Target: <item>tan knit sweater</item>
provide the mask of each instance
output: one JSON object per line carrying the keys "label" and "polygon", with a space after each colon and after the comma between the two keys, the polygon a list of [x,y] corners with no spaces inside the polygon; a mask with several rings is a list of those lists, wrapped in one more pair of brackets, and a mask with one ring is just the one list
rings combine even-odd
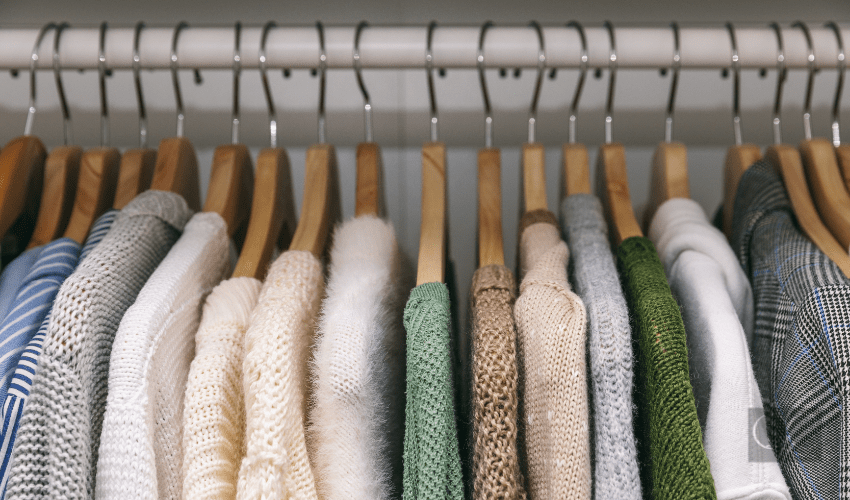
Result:
{"label": "tan knit sweater", "polygon": [[280,255],[271,266],[251,318],[251,323],[245,338],[245,359],[243,365],[243,381],[246,411],[246,453],[239,472],[237,499],[317,499],[316,486],[305,440],[306,407],[309,395],[308,361],[324,286],[322,264],[311,253],[303,251],[287,251]]}
{"label": "tan knit sweater", "polygon": [[519,296],[514,309],[517,326],[520,364],[521,426],[521,454],[525,461],[530,498],[551,500],[562,499],[591,499],[591,471],[589,447],[588,390],[586,378],[585,343],[586,316],[584,306],[579,297],[571,291],[567,278],[568,248],[560,238],[554,217],[548,210],[524,214],[519,251],[522,277]]}
{"label": "tan knit sweater", "polygon": [[517,444],[518,394],[518,374],[516,348],[517,337],[512,309],[516,297],[515,293],[516,285],[511,271],[504,266],[490,265],[479,269],[474,273],[471,292],[472,331],[472,445],[473,451],[472,478],[474,499],[495,499],[516,500],[526,498],[519,463]]}

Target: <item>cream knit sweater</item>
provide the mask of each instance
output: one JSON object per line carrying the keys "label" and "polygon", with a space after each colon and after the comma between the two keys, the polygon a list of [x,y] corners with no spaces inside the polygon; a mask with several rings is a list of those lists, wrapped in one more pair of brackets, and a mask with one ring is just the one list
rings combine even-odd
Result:
{"label": "cream knit sweater", "polygon": [[291,498],[317,499],[316,486],[306,444],[305,429],[309,386],[308,361],[324,286],[322,264],[311,253],[303,251],[287,251],[280,255],[271,266],[261,291],[258,303],[252,314],[250,326],[245,337],[245,358],[243,366],[243,381],[246,411],[246,453],[239,472],[237,498],[274,500]]}
{"label": "cream knit sweater", "polygon": [[588,390],[586,376],[586,324],[585,309],[579,297],[571,291],[567,278],[568,248],[560,238],[554,217],[549,211],[534,211],[523,216],[519,254],[522,279],[514,311],[517,327],[520,366],[521,438],[530,498],[553,500],[591,499],[591,473],[588,419]]}
{"label": "cream knit sweater", "polygon": [[373,216],[361,216],[345,222],[336,229],[330,256],[329,279],[317,335],[314,355],[313,394],[309,418],[308,443],[315,470],[319,495],[328,500],[372,500],[396,498],[401,492],[405,397],[405,336],[402,319],[405,302],[413,283],[412,275],[402,261],[392,224]]}
{"label": "cream knit sweater", "polygon": [[233,499],[236,495],[236,486],[240,462],[245,453],[245,412],[242,373],[244,354],[244,339],[252,311],[256,305],[262,284],[254,278],[240,277],[221,282],[207,297],[199,329],[195,336],[196,352],[189,371],[185,397],[183,420],[183,496],[187,499]]}
{"label": "cream knit sweater", "polygon": [[182,418],[185,387],[204,298],[229,270],[229,241],[224,220],[217,213],[197,213],[186,225],[183,233],[142,289],[133,305],[124,315],[114,341],[109,368],[109,387],[97,466],[96,498],[120,500],[139,499],[180,499],[182,495]]}

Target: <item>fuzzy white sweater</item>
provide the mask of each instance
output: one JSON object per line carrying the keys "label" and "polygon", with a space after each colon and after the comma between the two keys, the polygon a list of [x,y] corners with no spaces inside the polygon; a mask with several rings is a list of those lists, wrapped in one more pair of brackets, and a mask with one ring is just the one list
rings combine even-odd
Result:
{"label": "fuzzy white sweater", "polygon": [[142,289],[135,302],[125,314],[117,331],[110,358],[108,394],[97,466],[96,498],[121,500],[138,499],[180,499],[182,495],[182,428],[184,395],[188,372],[195,348],[195,336],[201,317],[204,298],[229,270],[229,241],[224,220],[216,213],[197,213],[186,225],[183,233]]}
{"label": "fuzzy white sweater", "polygon": [[314,350],[313,393],[309,418],[308,442],[320,497],[330,500],[372,500],[396,498],[401,492],[405,397],[405,336],[402,319],[405,302],[412,285],[412,275],[402,261],[392,224],[373,216],[361,216],[348,221],[336,229],[330,256],[329,278]]}

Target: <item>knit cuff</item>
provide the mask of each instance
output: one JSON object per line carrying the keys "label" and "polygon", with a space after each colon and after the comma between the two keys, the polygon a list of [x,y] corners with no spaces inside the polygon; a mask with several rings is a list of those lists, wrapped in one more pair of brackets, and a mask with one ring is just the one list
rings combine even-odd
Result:
{"label": "knit cuff", "polygon": [[553,213],[548,210],[542,209],[539,210],[535,210],[524,213],[520,221],[519,234],[521,235],[526,228],[536,223],[545,222],[553,225],[557,227],[557,219]]}
{"label": "knit cuff", "polygon": [[512,299],[516,299],[516,286],[513,274],[508,268],[502,265],[495,264],[482,267],[475,271],[473,278],[471,293],[475,296],[487,290],[501,290],[509,292]]}

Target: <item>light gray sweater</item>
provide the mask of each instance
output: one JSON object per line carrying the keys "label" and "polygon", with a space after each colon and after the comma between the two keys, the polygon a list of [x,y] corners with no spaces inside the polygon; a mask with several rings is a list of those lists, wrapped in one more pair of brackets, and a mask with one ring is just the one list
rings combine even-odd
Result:
{"label": "light gray sweater", "polygon": [[562,204],[561,223],[571,254],[572,274],[576,292],[585,304],[587,315],[587,333],[590,364],[590,384],[592,392],[591,421],[595,457],[594,462],[594,498],[598,500],[614,499],[641,500],[641,489],[632,416],[633,356],[628,311],[610,247],[601,204],[597,197],[589,194],[576,194],[566,198]]}
{"label": "light gray sweater", "polygon": [[44,498],[81,499],[93,497],[95,486],[95,467],[106,400],[111,346],[120,321],[144,284],[178,238],[192,211],[178,194],[149,190],[139,195],[119,213],[109,233],[64,282],[54,302],[44,348],[33,382],[32,390],[20,423],[6,495],[7,499],[39,499]]}

